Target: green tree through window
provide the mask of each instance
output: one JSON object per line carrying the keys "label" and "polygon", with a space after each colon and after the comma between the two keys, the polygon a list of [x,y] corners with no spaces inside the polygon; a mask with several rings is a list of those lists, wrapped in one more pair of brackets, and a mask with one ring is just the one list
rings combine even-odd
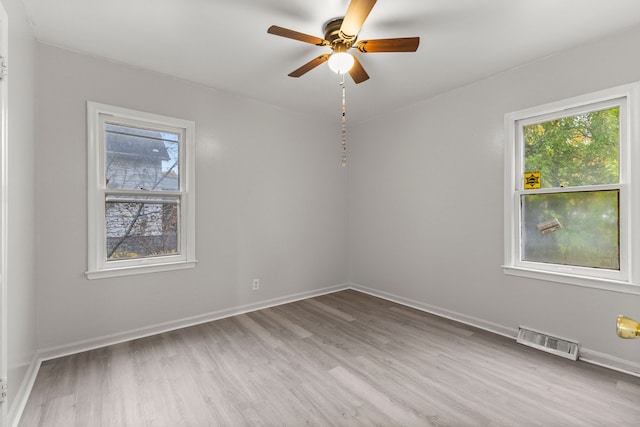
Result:
{"label": "green tree through window", "polygon": [[[620,145],[619,124],[619,108],[615,107],[523,126],[523,140],[524,168],[525,172],[540,171],[542,191],[525,192],[521,195],[522,247],[522,259],[527,261],[610,269],[616,270],[620,268],[619,231],[619,189],[593,187],[619,183],[619,149]],[[549,233],[540,232],[540,224],[556,218],[563,228]],[[550,193],[548,189],[558,189]]]}
{"label": "green tree through window", "polygon": [[530,125],[524,127],[524,151],[525,171],[541,171],[541,188],[552,188],[619,183],[619,107],[582,114]]}

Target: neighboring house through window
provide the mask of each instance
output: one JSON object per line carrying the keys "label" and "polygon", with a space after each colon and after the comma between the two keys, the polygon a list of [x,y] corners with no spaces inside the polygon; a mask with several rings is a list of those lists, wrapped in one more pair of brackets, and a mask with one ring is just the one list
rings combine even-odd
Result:
{"label": "neighboring house through window", "polygon": [[639,265],[631,256],[633,251],[640,251],[640,206],[637,201],[640,186],[638,169],[630,166],[640,164],[638,104],[639,85],[633,84],[505,115],[506,152],[505,165],[505,273],[577,285],[596,287],[625,292],[640,293],[639,278],[632,275]]}
{"label": "neighboring house through window", "polygon": [[191,267],[195,266],[194,197],[194,122],[88,102],[89,208],[89,254],[87,277],[92,278],[116,276]]}

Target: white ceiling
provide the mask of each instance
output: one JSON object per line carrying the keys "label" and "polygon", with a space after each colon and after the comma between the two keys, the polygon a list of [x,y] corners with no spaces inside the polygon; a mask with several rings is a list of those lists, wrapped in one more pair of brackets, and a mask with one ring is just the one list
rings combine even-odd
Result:
{"label": "white ceiling", "polygon": [[[286,108],[338,120],[340,107],[339,78],[324,64],[300,78],[289,78],[286,74],[329,49],[267,34],[267,28],[273,24],[323,38],[322,25],[330,19],[344,15],[349,0],[22,0],[28,11],[37,39],[46,43],[129,64],[237,93]],[[420,36],[421,43],[417,53],[381,53],[357,54],[372,79],[355,86],[349,78],[346,90],[348,117],[357,122],[457,87],[589,41],[640,24],[640,0],[378,0],[363,27],[358,40],[382,38]]]}

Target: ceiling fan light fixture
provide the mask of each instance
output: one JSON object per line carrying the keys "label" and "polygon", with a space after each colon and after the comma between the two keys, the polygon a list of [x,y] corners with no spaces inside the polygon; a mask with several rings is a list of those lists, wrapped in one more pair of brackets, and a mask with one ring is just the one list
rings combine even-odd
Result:
{"label": "ceiling fan light fixture", "polygon": [[338,74],[344,74],[348,72],[353,66],[355,61],[352,55],[348,53],[344,52],[336,52],[331,55],[328,61],[328,64],[331,70]]}

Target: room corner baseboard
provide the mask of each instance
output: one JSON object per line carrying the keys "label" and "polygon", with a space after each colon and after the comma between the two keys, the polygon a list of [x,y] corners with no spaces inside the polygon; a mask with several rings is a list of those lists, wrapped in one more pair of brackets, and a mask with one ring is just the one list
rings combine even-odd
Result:
{"label": "room corner baseboard", "polygon": [[511,328],[481,319],[459,313],[413,300],[382,291],[377,290],[353,283],[349,283],[352,289],[394,302],[399,304],[442,317],[454,321],[472,326],[497,334],[510,338],[515,339],[517,332],[517,328]]}
{"label": "room corner baseboard", "polygon": [[349,289],[349,284],[340,284],[311,291],[303,292],[248,304],[172,321],[127,331],[79,341],[46,349],[41,349],[38,353],[40,360],[44,361],[125,342],[188,327],[233,316],[268,308],[305,299]]}
{"label": "room corner baseboard", "polygon": [[[498,324],[437,307],[427,304],[382,291],[377,290],[353,283],[348,283],[351,289],[365,293],[432,314],[485,330],[500,335],[513,339],[515,339],[517,334],[517,328],[511,328]],[[595,351],[582,347],[579,350],[579,360],[634,376],[640,377],[640,364]]]}
{"label": "room corner baseboard", "polygon": [[[364,293],[422,311],[510,338],[515,340],[517,329],[498,324],[385,292],[349,282],[342,284],[257,302],[205,314],[163,323],[120,333],[75,342],[60,346],[39,350],[33,359],[8,411],[8,427],[17,427],[28,400],[42,362],[98,348],[133,340],[246,313],[349,289]],[[582,361],[635,376],[640,377],[640,364],[581,347],[579,357]]]}
{"label": "room corner baseboard", "polygon": [[246,313],[340,291],[352,288],[349,283],[345,283],[305,292],[298,293],[217,311],[205,314],[163,323],[133,330],[75,342],[59,346],[39,350],[34,356],[23,381],[18,390],[12,405],[8,412],[9,427],[17,427],[27,403],[41,365],[45,361],[128,341],[188,327],[224,318]]}
{"label": "room corner baseboard", "polygon": [[17,427],[27,403],[29,397],[39,371],[42,360],[40,358],[37,352],[33,357],[22,382],[17,390],[15,395],[12,399],[12,403],[8,410],[8,427]]}

